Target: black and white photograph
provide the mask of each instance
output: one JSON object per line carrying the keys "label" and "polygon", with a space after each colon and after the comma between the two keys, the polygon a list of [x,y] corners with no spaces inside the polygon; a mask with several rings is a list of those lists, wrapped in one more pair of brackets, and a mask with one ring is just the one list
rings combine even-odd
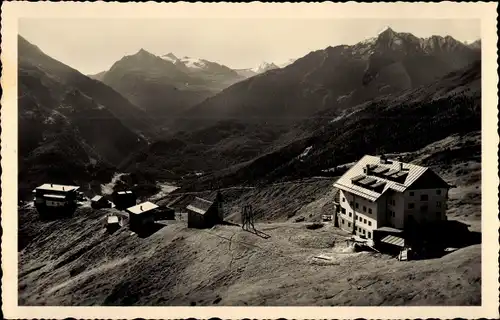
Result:
{"label": "black and white photograph", "polygon": [[[391,14],[327,15],[312,16],[314,4],[305,4],[304,17],[292,8],[280,12],[279,4],[269,4],[267,14],[245,13],[245,6],[267,10],[264,3],[234,5],[235,15],[208,13],[209,4],[184,4],[184,15],[175,16],[175,4],[157,4],[149,10],[157,15],[126,14],[119,3],[106,3],[107,15],[74,2],[74,16],[29,13],[16,19],[15,29],[9,30],[9,54],[2,43],[2,88],[16,84],[2,99],[2,253],[8,238],[12,261],[3,256],[2,265],[14,261],[11,303],[20,308],[61,307],[187,307],[194,312],[201,307],[245,307],[250,317],[253,307],[333,307],[349,307],[346,317],[354,317],[359,307],[475,307],[478,317],[498,317],[498,167],[497,100],[497,95],[496,34],[487,33],[495,23],[451,4],[447,15],[417,14],[414,9],[392,9]],[[11,132],[3,130],[13,118]],[[112,5],[122,9],[114,15]],[[6,81],[8,70],[16,72]],[[118,316],[110,310],[106,318]],[[11,67],[9,57],[17,59]]]}

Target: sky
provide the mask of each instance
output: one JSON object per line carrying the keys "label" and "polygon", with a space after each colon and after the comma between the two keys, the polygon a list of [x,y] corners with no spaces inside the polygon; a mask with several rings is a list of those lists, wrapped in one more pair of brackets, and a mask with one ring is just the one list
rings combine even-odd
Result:
{"label": "sky", "polygon": [[232,68],[252,68],[264,61],[278,64],[301,57],[312,51],[343,44],[350,45],[374,36],[388,26],[397,32],[409,32],[418,37],[428,37],[432,35],[451,36],[458,40],[470,42],[480,39],[480,21],[472,19],[422,19],[418,20],[404,19],[397,20],[367,19],[295,19],[276,18],[214,19],[171,18],[167,19],[121,18],[102,19],[22,18],[19,22],[19,34],[50,56],[86,74],[92,74],[107,70],[117,61],[126,55],[134,54],[142,48],[156,55],[162,55],[171,52],[180,58],[186,56],[201,58],[220,63]]}

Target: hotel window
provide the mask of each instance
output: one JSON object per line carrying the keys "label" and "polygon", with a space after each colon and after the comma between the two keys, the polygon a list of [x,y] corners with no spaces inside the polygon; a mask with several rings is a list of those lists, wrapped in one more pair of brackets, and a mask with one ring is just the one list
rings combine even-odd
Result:
{"label": "hotel window", "polygon": [[409,192],[410,197],[411,196],[414,196],[414,192]]}
{"label": "hotel window", "polygon": [[345,202],[345,198],[343,196],[342,201],[343,202]]}
{"label": "hotel window", "polygon": [[351,223],[349,221],[348,223],[348,227],[351,227]]}
{"label": "hotel window", "polygon": [[343,214],[346,214],[346,210],[347,209],[343,208],[341,210]]}
{"label": "hotel window", "polygon": [[422,207],[421,205],[421,211],[423,212],[427,212],[428,210],[428,206],[427,205],[423,205]]}
{"label": "hotel window", "polygon": [[395,212],[393,210],[392,215],[392,217],[395,217]]}
{"label": "hotel window", "polygon": [[427,201],[428,199],[428,195],[427,194],[423,194],[420,196],[420,200],[423,201]]}
{"label": "hotel window", "polygon": [[441,202],[437,201],[439,202],[436,202],[436,205],[439,209],[441,206]]}
{"label": "hotel window", "polygon": [[371,232],[368,232],[368,238],[371,238]]}
{"label": "hotel window", "polygon": [[359,208],[359,203],[356,202],[355,207],[358,208]]}
{"label": "hotel window", "polygon": [[371,214],[372,213],[372,209],[370,208],[368,208],[368,213]]}
{"label": "hotel window", "polygon": [[366,212],[367,210],[366,206],[363,206],[363,212]]}
{"label": "hotel window", "polygon": [[362,229],[362,233],[365,234],[366,233],[365,229]]}
{"label": "hotel window", "polygon": [[415,204],[413,203],[409,203],[408,206],[409,209],[413,209],[415,206]]}
{"label": "hotel window", "polygon": [[341,219],[343,225],[344,223],[345,225],[345,220],[343,219]]}
{"label": "hotel window", "polygon": [[436,194],[438,195],[441,195],[441,190],[436,190]]}
{"label": "hotel window", "polygon": [[365,218],[363,221],[366,225],[367,221]]}
{"label": "hotel window", "polygon": [[349,217],[352,217],[352,212],[349,212]]}
{"label": "hotel window", "polygon": [[371,226],[372,224],[372,222],[370,221],[368,221],[368,225]]}

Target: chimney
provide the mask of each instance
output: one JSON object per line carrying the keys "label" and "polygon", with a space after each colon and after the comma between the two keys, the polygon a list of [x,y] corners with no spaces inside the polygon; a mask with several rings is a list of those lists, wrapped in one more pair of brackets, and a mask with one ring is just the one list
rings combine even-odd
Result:
{"label": "chimney", "polygon": [[143,209],[142,208],[142,204],[140,207],[141,212]]}
{"label": "chimney", "polygon": [[370,173],[370,166],[368,163],[365,168],[365,173],[368,174]]}
{"label": "chimney", "polygon": [[386,163],[386,157],[383,153],[380,157],[380,163],[382,164]]}
{"label": "chimney", "polygon": [[403,165],[402,161],[401,163],[400,161],[400,170],[403,171],[404,170]]}
{"label": "chimney", "polygon": [[62,187],[63,191],[65,191],[65,187],[64,186]]}
{"label": "chimney", "polygon": [[53,187],[53,184],[51,182],[51,187]]}

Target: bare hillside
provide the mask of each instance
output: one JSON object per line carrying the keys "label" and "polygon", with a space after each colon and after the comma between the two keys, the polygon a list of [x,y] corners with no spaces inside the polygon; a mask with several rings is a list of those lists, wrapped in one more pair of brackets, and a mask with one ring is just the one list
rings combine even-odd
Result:
{"label": "bare hillside", "polygon": [[[367,252],[354,253],[345,243],[347,234],[329,225],[317,230],[308,230],[305,224],[281,223],[257,224],[260,236],[243,230],[236,226],[219,226],[210,230],[188,230],[182,221],[169,224],[147,238],[140,238],[124,228],[111,236],[105,232],[99,214],[82,208],[77,219],[45,224],[34,222],[35,240],[20,253],[19,303],[23,305],[281,305],[478,305],[480,301],[480,245],[464,248],[435,260],[400,262],[390,256]],[[23,213],[34,216],[34,211]],[[327,255],[326,260],[317,255]]]}

